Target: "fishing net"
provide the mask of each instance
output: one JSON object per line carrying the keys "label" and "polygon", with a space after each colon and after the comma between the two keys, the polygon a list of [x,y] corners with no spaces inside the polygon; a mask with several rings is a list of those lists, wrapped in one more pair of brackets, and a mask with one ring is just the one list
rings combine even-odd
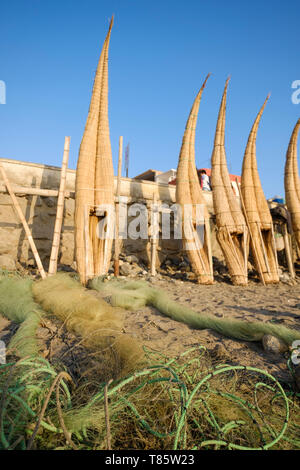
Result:
{"label": "fishing net", "polygon": [[32,288],[34,298],[42,307],[46,311],[51,313],[62,321],[65,325],[67,329],[81,336],[83,346],[87,347],[91,349],[101,351],[104,360],[109,363],[113,373],[115,364],[115,374],[125,374],[133,370],[143,359],[143,352],[141,347],[135,339],[121,332],[124,322],[124,312],[119,308],[115,308],[83,287],[78,281],[66,274],[60,273],[54,276],[50,276],[43,280],[33,283]]}
{"label": "fishing net", "polygon": [[104,283],[102,278],[96,278],[90,281],[89,286],[105,295],[110,295],[112,305],[133,310],[146,305],[150,305],[156,308],[163,314],[177,321],[183,322],[193,328],[202,329],[211,329],[227,337],[248,341],[260,341],[265,334],[270,334],[279,338],[289,346],[296,340],[300,340],[300,332],[280,325],[273,325],[269,323],[257,322],[250,322],[216,317],[212,315],[196,312],[170,299],[166,293],[159,289],[151,287],[145,281],[128,281],[112,280]]}
{"label": "fishing net", "polygon": [[7,278],[5,277],[0,280],[0,310],[3,316],[12,321],[13,321],[21,324],[8,345],[9,349],[13,350],[16,355],[20,357],[25,357],[29,355],[34,356],[38,355],[39,351],[39,347],[36,337],[36,331],[39,326],[43,312],[37,303],[34,302],[32,295],[32,280],[28,279],[21,279],[17,277]]}

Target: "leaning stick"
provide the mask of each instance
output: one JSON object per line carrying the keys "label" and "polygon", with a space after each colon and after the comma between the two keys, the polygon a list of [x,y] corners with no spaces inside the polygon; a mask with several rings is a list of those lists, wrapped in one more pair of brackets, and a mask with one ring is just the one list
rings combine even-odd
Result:
{"label": "leaning stick", "polygon": [[246,211],[243,198],[240,187],[238,183],[238,181],[236,178],[236,182],[238,187],[240,199],[244,215],[248,229],[253,248],[256,257],[259,270],[259,274],[264,286],[266,285],[265,282],[261,266],[260,261],[257,255],[257,252],[255,246],[251,229],[248,217]]}
{"label": "leaning stick", "polygon": [[85,204],[83,208],[84,212],[84,253],[85,269],[85,273],[82,279],[82,283],[85,285],[89,278],[93,277],[94,273],[90,273],[90,265],[94,266],[93,265],[93,261],[89,259],[90,251],[90,231],[89,226],[90,206]]}
{"label": "leaning stick", "polygon": [[205,266],[203,258],[201,254],[201,247],[199,243],[199,240],[197,232],[197,226],[195,232],[194,227],[192,220],[190,220],[190,224],[191,234],[195,240],[195,244],[199,257],[200,261],[202,265],[203,272],[206,276],[206,266]]}
{"label": "leaning stick", "polygon": [[295,278],[295,273],[293,264],[291,256],[290,247],[289,236],[287,230],[286,224],[283,224],[283,235],[284,239],[285,251],[287,262],[290,274],[293,279]]}
{"label": "leaning stick", "polygon": [[123,136],[119,136],[119,150],[118,163],[117,186],[117,191],[116,195],[117,199],[116,204],[116,210],[115,233],[115,241],[114,262],[114,274],[115,276],[119,276],[119,261],[120,251],[119,228],[119,204],[121,181],[122,158],[123,148]]}
{"label": "leaning stick", "polygon": [[277,254],[275,238],[273,224],[272,222],[271,225],[272,239],[273,245],[274,255],[276,266],[276,270],[278,277],[279,275],[279,270]]}
{"label": "leaning stick", "polygon": [[104,404],[105,418],[106,428],[107,446],[107,450],[111,450],[111,439],[110,420],[109,415],[108,396],[108,386],[114,381],[111,379],[105,384],[104,391]]}
{"label": "leaning stick", "polygon": [[261,228],[258,222],[256,222],[258,232],[259,232],[260,239],[261,241],[261,245],[264,257],[266,268],[268,273],[271,274],[270,266],[269,265],[266,251],[265,250],[265,246],[261,231]]}
{"label": "leaning stick", "polygon": [[37,250],[33,239],[31,233],[30,229],[24,216],[20,206],[12,189],[4,168],[0,162],[0,171],[8,191],[10,195],[15,209],[22,223],[29,242],[30,246],[38,267],[40,273],[42,278],[44,279],[46,278],[46,274],[43,267],[42,263]]}
{"label": "leaning stick", "polygon": [[209,219],[205,219],[205,230],[207,243],[208,253],[209,263],[210,269],[210,273],[212,277],[213,275],[213,264],[212,259],[211,240],[211,232]]}
{"label": "leaning stick", "polygon": [[152,216],[152,234],[151,243],[152,247],[151,254],[151,275],[154,276],[156,275],[156,261],[157,245],[157,241],[156,237],[157,233],[156,234],[157,222],[157,218],[155,217],[157,214],[157,197],[155,192],[153,195]]}
{"label": "leaning stick", "polygon": [[59,249],[61,233],[62,224],[63,220],[64,202],[64,198],[66,182],[66,177],[69,155],[70,141],[70,137],[65,137],[64,149],[61,173],[60,186],[58,196],[57,209],[52,246],[49,265],[48,274],[51,275],[55,274],[57,270],[57,264]]}

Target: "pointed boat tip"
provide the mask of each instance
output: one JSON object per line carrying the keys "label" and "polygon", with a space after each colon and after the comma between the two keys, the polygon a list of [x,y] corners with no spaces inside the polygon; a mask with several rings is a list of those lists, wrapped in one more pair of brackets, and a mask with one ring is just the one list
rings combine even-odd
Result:
{"label": "pointed boat tip", "polygon": [[231,80],[231,76],[228,76],[228,78],[226,80],[224,88],[224,93],[223,93],[224,95],[227,94],[228,84],[229,86],[229,81]]}
{"label": "pointed boat tip", "polygon": [[201,89],[202,91],[205,87],[209,77],[211,76],[211,73],[208,73],[201,87]]}
{"label": "pointed boat tip", "polygon": [[264,110],[269,99],[271,95],[271,92],[269,92],[261,108],[260,113],[261,115]]}
{"label": "pointed boat tip", "polygon": [[110,32],[114,23],[114,16],[116,15],[112,14],[111,20],[110,21],[109,30]]}

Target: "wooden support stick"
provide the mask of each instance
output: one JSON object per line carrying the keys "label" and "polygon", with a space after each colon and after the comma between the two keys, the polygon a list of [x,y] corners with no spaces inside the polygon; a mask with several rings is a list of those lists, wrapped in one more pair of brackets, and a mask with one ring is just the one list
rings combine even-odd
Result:
{"label": "wooden support stick", "polygon": [[248,264],[247,242],[247,236],[246,227],[244,224],[243,237],[243,245],[244,259],[245,273],[246,278],[248,274]]}
{"label": "wooden support stick", "polygon": [[22,223],[31,248],[33,254],[39,270],[41,276],[44,280],[46,278],[46,274],[43,267],[40,257],[36,248],[36,246],[32,237],[30,229],[25,218],[23,214],[20,206],[12,189],[4,168],[0,162],[0,171],[8,191],[10,195],[15,209]]}
{"label": "wooden support stick", "polygon": [[85,205],[83,209],[84,213],[84,249],[85,271],[85,278],[83,278],[83,284],[85,285],[87,282],[89,278],[93,277],[93,273],[90,272],[90,267],[92,266],[93,268],[93,258],[91,261],[90,257],[91,253],[90,246],[90,207],[89,205]]}
{"label": "wooden support stick", "polygon": [[279,278],[279,268],[278,263],[277,252],[275,238],[274,232],[273,223],[271,223],[271,227],[272,237],[273,247],[275,260],[276,266],[276,271]]}
{"label": "wooden support stick", "polygon": [[114,261],[114,275],[119,277],[119,261],[120,251],[119,228],[119,203],[121,180],[122,159],[123,147],[123,138],[124,137],[120,136],[119,141],[119,149],[118,164],[117,187],[117,191],[116,196],[117,196],[115,216],[116,216],[115,225],[115,240]]}
{"label": "wooden support stick", "polygon": [[211,240],[211,236],[210,221],[211,220],[207,219],[205,221],[205,230],[206,238],[208,253],[209,263],[210,269],[210,273],[213,278],[213,266],[212,257]]}
{"label": "wooden support stick", "polygon": [[287,261],[288,267],[290,274],[293,279],[295,278],[295,274],[294,267],[291,255],[289,237],[286,224],[283,224],[283,235],[285,248],[285,252]]}
{"label": "wooden support stick", "polygon": [[51,275],[55,274],[57,271],[57,264],[60,242],[62,224],[63,220],[64,202],[64,198],[66,182],[66,176],[68,164],[70,143],[70,137],[65,137],[63,157],[61,172],[60,185],[58,194],[57,209],[52,246],[49,265],[48,274]]}
{"label": "wooden support stick", "polygon": [[[199,243],[199,240],[197,230],[197,225],[196,228],[194,227],[193,222],[194,221],[190,220],[190,225],[191,233],[194,237],[197,253],[198,253],[200,261],[202,265],[203,273],[206,274],[206,267],[201,254],[201,247]],[[191,243],[194,244],[193,240]]]}
{"label": "wooden support stick", "polygon": [[[14,184],[12,186],[13,191],[15,195],[37,195],[45,197],[58,197],[58,190],[54,190],[44,189],[36,187],[31,187],[21,186]],[[72,191],[66,190],[64,196],[67,198],[75,198],[75,195],[74,191]],[[0,184],[0,193],[8,193],[7,189],[5,185]]]}
{"label": "wooden support stick", "polygon": [[156,263],[157,243],[156,235],[157,223],[157,216],[158,212],[157,205],[157,197],[155,193],[153,195],[152,217],[152,224],[151,222],[152,228],[152,232],[151,243],[152,247],[151,254],[151,275],[154,276],[156,275]]}
{"label": "wooden support stick", "polygon": [[104,392],[104,404],[105,418],[106,428],[107,446],[107,450],[111,450],[111,439],[110,420],[109,416],[108,397],[108,387],[113,381],[111,378],[106,385],[105,383]]}
{"label": "wooden support stick", "polygon": [[243,198],[240,187],[238,183],[238,180],[236,179],[237,184],[239,192],[240,200],[241,200],[241,204],[244,215],[248,229],[251,241],[252,241],[252,245],[253,249],[254,250],[258,265],[259,273],[261,280],[262,281],[264,286],[266,285],[265,282],[263,274],[262,269],[259,258],[258,258],[254,242],[250,224],[249,221],[246,211],[244,203]]}
{"label": "wooden support stick", "polygon": [[269,275],[271,272],[268,260],[267,254],[265,248],[265,244],[262,236],[261,229],[261,224],[257,222],[256,221],[257,226],[257,230],[258,230],[261,242],[262,249],[264,257],[266,268],[266,269]]}

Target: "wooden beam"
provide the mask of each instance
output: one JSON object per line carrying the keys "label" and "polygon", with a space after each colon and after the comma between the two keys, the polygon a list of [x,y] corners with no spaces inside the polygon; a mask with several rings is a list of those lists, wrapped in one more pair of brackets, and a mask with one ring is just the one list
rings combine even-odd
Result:
{"label": "wooden beam", "polygon": [[19,204],[12,189],[4,168],[0,162],[0,172],[3,178],[5,184],[10,195],[15,209],[22,223],[27,237],[41,276],[44,280],[46,278],[46,274],[44,270],[43,266],[31,233],[30,229]]}
{"label": "wooden beam", "polygon": [[151,240],[151,276],[155,276],[156,274],[156,265],[157,243],[156,233],[157,223],[157,216],[158,212],[157,201],[157,196],[155,192],[153,195],[153,202],[151,214],[151,225],[152,229]]}
{"label": "wooden beam", "polygon": [[119,228],[119,202],[121,182],[122,161],[123,145],[123,136],[119,136],[119,146],[118,165],[117,184],[116,199],[116,203],[115,208],[116,206],[115,219],[115,240],[114,261],[114,275],[119,277],[119,261],[120,251]]}
{"label": "wooden beam", "polygon": [[51,275],[55,274],[57,271],[57,264],[60,242],[62,222],[63,222],[64,200],[65,189],[66,181],[66,176],[68,164],[70,143],[70,137],[65,137],[64,149],[62,165],[61,173],[60,186],[58,194],[57,209],[52,246],[49,265],[48,274]]}

